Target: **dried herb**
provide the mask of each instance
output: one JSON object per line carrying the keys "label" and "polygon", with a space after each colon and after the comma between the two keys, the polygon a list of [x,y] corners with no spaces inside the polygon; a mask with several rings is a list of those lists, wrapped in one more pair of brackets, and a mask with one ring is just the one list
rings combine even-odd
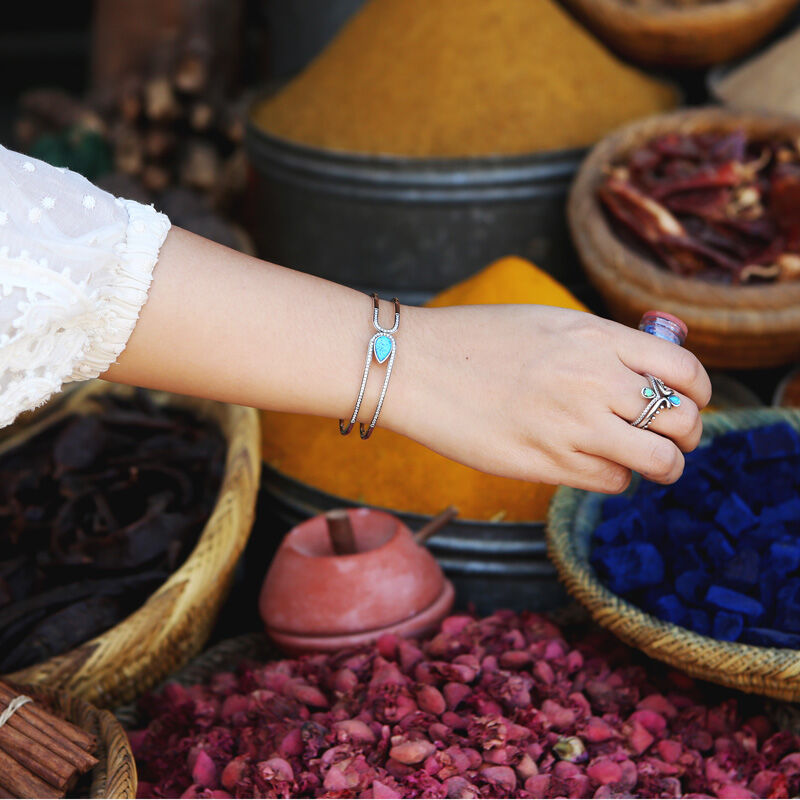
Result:
{"label": "dried herb", "polygon": [[742,129],[728,133],[669,134],[656,138],[629,154],[624,162],[612,167],[597,193],[620,234],[645,246],[663,266],[680,275],[734,284],[773,282],[800,278],[800,153],[797,142],[780,140],[752,140]]}
{"label": "dried herb", "polygon": [[139,391],[129,399],[109,394],[97,396],[98,412],[66,417],[0,458],[0,672],[16,670],[61,653],[109,628],[136,609],[185,559],[213,507],[223,471],[225,443],[217,427],[184,411],[154,404],[148,394]]}

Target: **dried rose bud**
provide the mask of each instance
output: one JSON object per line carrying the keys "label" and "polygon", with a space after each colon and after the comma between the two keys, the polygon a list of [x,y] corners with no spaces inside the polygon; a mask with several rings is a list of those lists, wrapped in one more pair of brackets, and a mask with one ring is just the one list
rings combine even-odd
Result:
{"label": "dried rose bud", "polygon": [[575,712],[571,709],[566,708],[552,700],[546,699],[542,704],[541,711],[551,726],[557,730],[564,730],[570,728],[575,724],[576,718]]}
{"label": "dried rose bud", "polygon": [[389,754],[392,759],[402,764],[409,765],[418,764],[422,762],[436,751],[436,746],[430,741],[423,739],[409,741],[403,741],[392,746]]}
{"label": "dried rose bud", "polygon": [[418,647],[408,640],[401,639],[398,644],[398,654],[401,666],[403,671],[408,674],[416,664],[422,660],[424,656],[422,651]]}
{"label": "dried rose bud", "polygon": [[446,710],[447,706],[445,698],[439,690],[435,686],[424,684],[416,691],[416,700],[419,707],[422,711],[439,716]]}
{"label": "dried rose bud", "polygon": [[608,758],[600,757],[589,764],[586,771],[589,778],[597,784],[607,784],[616,783],[622,779],[622,770],[618,763]]}
{"label": "dried rose bud", "polygon": [[218,774],[216,766],[213,760],[205,751],[201,750],[198,753],[191,771],[193,782],[203,787],[212,788],[216,788],[218,780]]}
{"label": "dried rose bud", "polygon": [[525,782],[524,787],[529,796],[533,798],[541,798],[549,796],[549,789],[551,778],[550,774],[540,774],[529,777]]}
{"label": "dried rose bud", "polygon": [[474,618],[466,615],[452,615],[441,622],[441,632],[450,636],[458,636],[466,629],[475,623]]}
{"label": "dried rose bud", "polygon": [[530,777],[538,774],[539,770],[536,762],[526,751],[515,767],[515,769],[521,781],[525,782]]}
{"label": "dried rose bud", "polygon": [[448,709],[453,711],[472,694],[472,689],[462,683],[451,682],[446,684],[443,689],[444,698]]}
{"label": "dried rose bud", "polygon": [[677,716],[678,712],[675,706],[666,698],[660,694],[651,694],[640,700],[637,705],[637,709],[642,710],[647,710],[655,712],[661,715],[667,719],[672,719]]}
{"label": "dried rose bud", "polygon": [[499,665],[505,669],[513,669],[517,670],[522,669],[529,665],[532,660],[531,654],[524,650],[508,650],[500,655],[499,660]]}
{"label": "dried rose bud", "polygon": [[665,739],[660,741],[659,741],[656,747],[662,759],[666,762],[672,764],[676,763],[682,754],[683,749],[680,743],[674,740]]}
{"label": "dried rose bud", "polygon": [[581,739],[573,736],[559,739],[557,743],[553,746],[553,750],[560,760],[573,763],[586,760],[587,756],[585,745]]}
{"label": "dried rose bud", "polygon": [[461,776],[453,776],[444,781],[444,785],[446,798],[452,798],[458,800],[467,800],[471,798],[477,798],[481,797],[480,790],[466,778]]}
{"label": "dried rose bud", "polygon": [[667,723],[665,718],[660,714],[654,711],[645,709],[636,711],[629,717],[629,721],[638,721],[648,731],[656,737],[663,736],[667,728]]}
{"label": "dried rose bud", "polygon": [[222,772],[221,781],[223,787],[230,791],[234,791],[237,785],[244,778],[248,771],[248,758],[245,756],[238,756],[228,763]]}
{"label": "dried rose bud", "polygon": [[480,773],[483,778],[493,786],[497,787],[505,794],[499,795],[507,797],[516,787],[517,779],[513,769],[507,766],[499,766],[487,765],[480,768]]}
{"label": "dried rose bud", "polygon": [[336,722],[333,727],[337,734],[338,741],[343,742],[352,741],[358,743],[372,743],[376,741],[376,737],[374,733],[366,723],[357,719],[350,719],[342,721]]}
{"label": "dried rose bud", "polygon": [[389,633],[385,633],[378,638],[375,645],[378,652],[384,659],[391,660],[395,660],[397,656],[397,650],[399,639],[396,634]]}
{"label": "dried rose bud", "polygon": [[539,660],[533,668],[533,675],[548,686],[555,681],[555,674],[552,668],[548,662],[544,660]]}
{"label": "dried rose bud", "polygon": [[618,736],[618,732],[602,719],[598,717],[589,717],[581,731],[581,736],[585,741],[593,743],[605,742]]}
{"label": "dried rose bud", "polygon": [[731,783],[721,785],[716,791],[717,798],[753,798],[758,797],[743,784]]}
{"label": "dried rose bud", "polygon": [[567,654],[566,661],[566,669],[569,674],[572,674],[582,668],[584,664],[584,659],[582,653],[577,650],[572,650]]}
{"label": "dried rose bud", "polygon": [[347,668],[342,668],[335,673],[333,677],[332,685],[335,691],[346,694],[354,690],[358,684],[358,678],[354,671]]}
{"label": "dried rose bud", "polygon": [[293,681],[288,684],[287,689],[288,695],[304,705],[321,708],[326,708],[330,705],[328,700],[319,688],[296,681]]}
{"label": "dried rose bud", "polygon": [[641,755],[652,745],[655,740],[652,734],[637,720],[634,720],[625,726],[627,733],[627,739],[630,747],[637,755]]}
{"label": "dried rose bud", "polygon": [[378,800],[393,800],[396,798],[402,798],[403,794],[396,789],[393,788],[383,781],[375,779],[372,783],[372,797]]}

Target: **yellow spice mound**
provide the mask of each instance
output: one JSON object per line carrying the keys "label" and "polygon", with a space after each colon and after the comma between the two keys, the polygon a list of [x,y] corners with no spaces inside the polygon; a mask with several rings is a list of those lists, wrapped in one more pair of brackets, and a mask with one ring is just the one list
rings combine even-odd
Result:
{"label": "yellow spice mound", "polygon": [[677,98],[673,89],[620,62],[552,0],[370,0],[310,66],[274,97],[255,108],[254,121],[268,132],[299,143],[341,151],[421,157],[507,155],[589,145],[624,122],[674,107]]}
{"label": "yellow spice mound", "polygon": [[[543,520],[556,487],[494,477],[453,462],[400,435],[378,428],[367,443],[354,436],[342,437],[334,420],[268,412],[262,412],[263,454],[265,461],[289,476],[341,497],[396,510],[435,514],[453,502],[464,519]],[[579,301],[548,275],[521,258],[508,257],[493,264],[472,278],[445,291],[429,304],[434,306],[498,303],[535,303],[587,310]]]}

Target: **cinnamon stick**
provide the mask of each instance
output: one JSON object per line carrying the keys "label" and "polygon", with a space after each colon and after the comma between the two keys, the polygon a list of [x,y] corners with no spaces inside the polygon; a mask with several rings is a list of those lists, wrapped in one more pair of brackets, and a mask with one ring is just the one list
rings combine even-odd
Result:
{"label": "cinnamon stick", "polygon": [[46,733],[25,720],[21,719],[17,713],[8,721],[4,727],[10,727],[32,740],[42,745],[72,765],[76,766],[81,772],[88,771],[98,762],[95,758],[81,749],[77,745],[62,738],[54,739]]}
{"label": "cinnamon stick", "polygon": [[69,763],[39,743],[34,741],[6,724],[0,730],[0,750],[17,761],[35,775],[58,789],[67,789],[77,778],[78,770],[76,766]]}
{"label": "cinnamon stick", "polygon": [[[92,752],[96,746],[95,737],[76,726],[46,711],[38,703],[30,703],[20,708],[16,715],[33,722],[34,719],[46,726],[52,727],[60,735],[87,751]],[[0,680],[0,701],[8,703],[20,694]]]}
{"label": "cinnamon stick", "polygon": [[4,800],[7,798],[14,798],[9,789],[5,788],[1,783],[0,785],[0,799]]}
{"label": "cinnamon stick", "polygon": [[23,798],[61,798],[65,796],[65,791],[59,791],[49,784],[33,775],[13,758],[0,750],[0,775],[3,781],[3,785],[7,787],[12,796]]}

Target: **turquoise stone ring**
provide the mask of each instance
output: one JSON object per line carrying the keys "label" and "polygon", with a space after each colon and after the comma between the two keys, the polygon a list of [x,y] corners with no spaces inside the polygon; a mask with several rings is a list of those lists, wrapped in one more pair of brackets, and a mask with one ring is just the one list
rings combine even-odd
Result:
{"label": "turquoise stone ring", "polygon": [[648,402],[641,414],[631,424],[636,428],[647,429],[656,417],[662,410],[680,406],[681,400],[679,396],[659,379],[651,375],[646,375],[650,385],[642,388],[641,394]]}

